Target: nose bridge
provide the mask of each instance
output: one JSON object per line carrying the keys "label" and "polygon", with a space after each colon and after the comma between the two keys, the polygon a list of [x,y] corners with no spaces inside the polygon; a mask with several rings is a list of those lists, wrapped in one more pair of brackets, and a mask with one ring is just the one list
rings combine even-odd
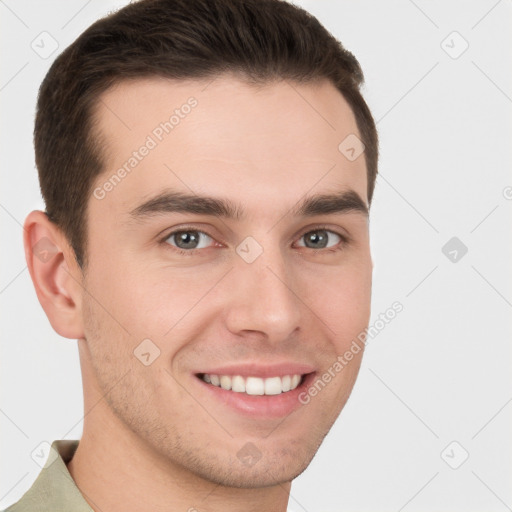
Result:
{"label": "nose bridge", "polygon": [[235,259],[235,268],[232,276],[234,293],[228,317],[228,328],[234,332],[249,331],[260,331],[270,340],[278,341],[287,338],[299,326],[300,318],[300,301],[296,295],[293,270],[282,251],[278,243],[270,243],[271,235],[266,237],[266,243],[257,246],[254,240],[246,240],[247,245],[241,244],[237,249],[238,258]]}

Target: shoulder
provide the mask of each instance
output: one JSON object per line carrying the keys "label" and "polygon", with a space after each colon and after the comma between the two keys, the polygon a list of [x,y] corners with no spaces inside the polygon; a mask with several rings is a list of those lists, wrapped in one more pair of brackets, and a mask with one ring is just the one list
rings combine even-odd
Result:
{"label": "shoulder", "polygon": [[41,471],[32,485],[24,495],[16,502],[1,512],[54,512],[58,510],[66,510],[70,512],[93,512],[78,489],[67,468],[67,464],[73,456],[78,446],[79,440],[57,440],[47,447],[46,461]]}

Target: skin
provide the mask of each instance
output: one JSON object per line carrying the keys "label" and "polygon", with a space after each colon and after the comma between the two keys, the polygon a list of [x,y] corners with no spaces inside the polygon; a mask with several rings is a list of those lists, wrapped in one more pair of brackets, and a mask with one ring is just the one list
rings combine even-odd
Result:
{"label": "skin", "polygon": [[[25,221],[25,245],[27,260],[38,298],[57,334],[78,341],[83,380],[85,415],[82,439],[68,469],[92,508],[117,512],[164,510],[286,511],[292,480],[305,470],[348,399],[358,372],[363,350],[316,396],[285,418],[263,419],[247,417],[214,400],[208,400],[193,373],[200,368],[236,362],[268,363],[290,361],[311,363],[321,376],[369,323],[372,269],[367,217],[357,211],[303,218],[287,213],[306,195],[353,190],[367,203],[367,181],[364,155],[350,162],[337,148],[346,135],[358,133],[354,116],[344,98],[330,83],[294,84],[282,81],[255,88],[227,74],[210,81],[173,81],[155,78],[120,83],[103,94],[96,113],[99,131],[106,142],[104,172],[93,184],[100,187],[171,113],[193,95],[199,103],[104,199],[89,198],[87,235],[89,264],[83,275],[64,235],[39,211],[31,212]],[[165,188],[231,199],[243,205],[247,215],[241,220],[173,212],[133,222],[127,212]],[[176,242],[159,240],[182,226],[208,233],[195,256],[174,253]],[[330,233],[330,244],[342,250],[307,248],[304,235],[323,225],[350,237],[346,244]],[[234,250],[249,235],[263,247],[263,253],[250,265]],[[133,352],[148,337],[161,352],[149,366],[143,365]],[[55,246],[56,254],[46,263],[35,257],[32,247],[44,236]],[[250,441],[262,455],[259,461],[250,467],[239,460],[237,452]]]}

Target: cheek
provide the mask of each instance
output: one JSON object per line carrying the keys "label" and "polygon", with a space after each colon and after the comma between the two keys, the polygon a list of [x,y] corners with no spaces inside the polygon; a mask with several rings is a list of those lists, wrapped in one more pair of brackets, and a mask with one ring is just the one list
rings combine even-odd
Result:
{"label": "cheek", "polygon": [[313,286],[309,285],[305,296],[309,298],[307,303],[311,303],[314,310],[329,328],[328,333],[330,338],[336,340],[340,350],[368,326],[370,316],[371,298],[371,262],[363,261],[357,265],[342,267],[337,271],[330,270],[319,276]]}
{"label": "cheek", "polygon": [[129,350],[132,354],[143,340],[149,339],[159,349],[152,349],[159,354],[154,366],[167,365],[178,352],[193,340],[200,337],[202,330],[215,320],[215,306],[209,301],[202,300],[221,278],[225,269],[215,272],[210,269],[188,268],[179,269],[161,265],[147,265],[134,258],[125,257],[107,271],[107,266],[95,270],[95,286],[101,288],[99,299],[105,306],[109,314],[101,310],[96,311],[103,319],[103,327],[111,332],[111,344],[119,347],[115,350]]}
{"label": "cheek", "polygon": [[137,349],[143,338],[135,336],[131,325],[124,321],[124,317],[114,317],[114,313],[108,311],[96,300],[89,298],[84,300],[83,315],[88,355],[89,368],[94,371],[94,375],[102,394],[108,394],[107,401],[118,410],[122,409],[124,404],[142,404],[150,402],[152,397],[154,374],[159,370],[154,361],[158,361],[153,345],[143,345],[144,351],[148,353],[152,360],[151,364],[147,367],[143,362],[142,351]]}
{"label": "cheek", "polygon": [[174,316],[179,314],[182,292],[180,284],[170,279],[164,272],[158,273],[146,268],[133,256],[119,257],[114,260],[106,247],[104,253],[96,258],[90,269],[90,278],[87,289],[104,311],[98,310],[97,313],[103,317],[106,323],[113,323],[120,329],[119,334],[124,337],[129,335],[133,341],[156,335],[170,328]]}

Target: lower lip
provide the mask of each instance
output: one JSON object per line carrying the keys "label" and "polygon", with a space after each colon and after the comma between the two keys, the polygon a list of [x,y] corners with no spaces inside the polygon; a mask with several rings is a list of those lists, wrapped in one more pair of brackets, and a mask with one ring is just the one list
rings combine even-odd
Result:
{"label": "lower lip", "polygon": [[288,415],[303,405],[299,400],[299,395],[303,392],[307,390],[314,378],[315,372],[305,375],[300,385],[293,390],[275,395],[249,395],[245,393],[226,390],[222,388],[205,382],[200,377],[194,376],[207,394],[232,409],[242,414],[253,417],[266,418],[276,418],[283,417]]}

